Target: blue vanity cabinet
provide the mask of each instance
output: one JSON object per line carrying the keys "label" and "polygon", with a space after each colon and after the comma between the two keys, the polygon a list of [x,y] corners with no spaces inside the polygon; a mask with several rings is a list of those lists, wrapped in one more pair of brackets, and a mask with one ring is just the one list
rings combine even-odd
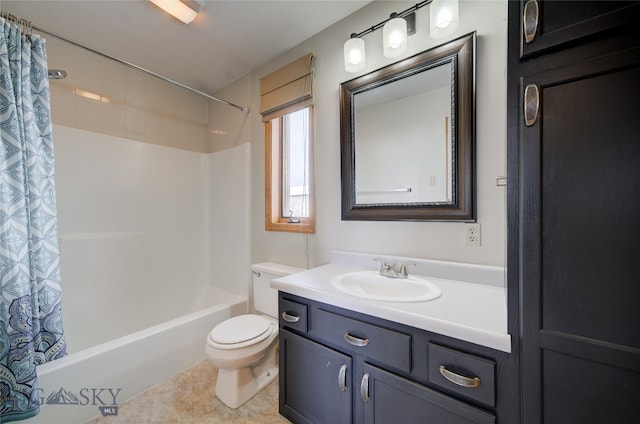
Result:
{"label": "blue vanity cabinet", "polygon": [[[500,363],[505,354],[421,330],[286,293],[280,292],[280,397],[279,401],[280,413],[294,423],[316,424],[335,423],[381,423],[495,424],[502,404],[497,394],[497,379],[501,378]],[[496,357],[487,356],[487,352],[496,352]],[[482,353],[473,352],[474,346]]]}
{"label": "blue vanity cabinet", "polygon": [[351,423],[352,411],[352,380],[351,376],[352,368],[352,362],[351,357],[304,338],[286,330],[280,330],[280,364],[288,364],[284,367],[280,366],[280,387],[279,406],[281,414],[296,423],[329,423],[342,424]]}

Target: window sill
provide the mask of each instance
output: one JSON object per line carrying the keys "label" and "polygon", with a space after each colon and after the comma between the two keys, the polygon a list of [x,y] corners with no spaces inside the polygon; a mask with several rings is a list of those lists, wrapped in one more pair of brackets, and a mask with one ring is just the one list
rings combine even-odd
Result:
{"label": "window sill", "polygon": [[272,222],[267,221],[265,227],[266,231],[272,231],[289,232],[298,233],[311,234],[315,233],[314,223],[309,221],[302,220],[300,223],[290,223],[286,221],[282,221]]}

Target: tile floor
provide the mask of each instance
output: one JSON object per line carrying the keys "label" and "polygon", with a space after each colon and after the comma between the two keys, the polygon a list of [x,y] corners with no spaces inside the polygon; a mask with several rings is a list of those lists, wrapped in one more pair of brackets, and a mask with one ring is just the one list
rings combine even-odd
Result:
{"label": "tile floor", "polygon": [[217,371],[207,360],[163,383],[159,384],[130,400],[119,405],[117,416],[95,417],[84,424],[196,424],[249,424],[253,423],[266,424],[282,424],[290,422],[278,414],[278,384],[277,380],[264,389],[260,393],[236,410],[231,409],[218,400],[214,394]]}

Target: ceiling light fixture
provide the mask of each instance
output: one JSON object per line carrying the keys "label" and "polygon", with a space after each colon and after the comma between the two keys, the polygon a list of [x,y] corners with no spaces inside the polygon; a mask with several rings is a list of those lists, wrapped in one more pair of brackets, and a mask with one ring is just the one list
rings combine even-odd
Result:
{"label": "ceiling light fixture", "polygon": [[205,4],[202,0],[148,0],[179,20],[186,24],[188,24],[192,22]]}
{"label": "ceiling light fixture", "polygon": [[408,37],[416,32],[415,13],[418,9],[430,4],[430,34],[432,38],[441,38],[453,33],[458,28],[458,0],[425,0],[399,13],[392,13],[389,18],[359,33],[353,33],[348,41],[344,45],[344,51],[345,71],[355,73],[364,69],[366,61],[364,41],[362,37],[383,27],[383,55],[388,58],[394,58],[403,54],[407,47]]}

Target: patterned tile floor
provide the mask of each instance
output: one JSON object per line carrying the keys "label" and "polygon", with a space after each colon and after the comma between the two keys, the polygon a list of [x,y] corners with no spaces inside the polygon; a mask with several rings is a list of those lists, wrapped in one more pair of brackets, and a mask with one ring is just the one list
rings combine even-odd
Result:
{"label": "patterned tile floor", "polygon": [[196,366],[152,388],[130,400],[119,405],[117,416],[95,417],[84,424],[216,424],[220,423],[231,424],[281,424],[290,422],[278,414],[278,384],[277,380],[269,385],[253,398],[236,410],[229,408],[217,399],[214,394],[217,371],[207,360]]}

